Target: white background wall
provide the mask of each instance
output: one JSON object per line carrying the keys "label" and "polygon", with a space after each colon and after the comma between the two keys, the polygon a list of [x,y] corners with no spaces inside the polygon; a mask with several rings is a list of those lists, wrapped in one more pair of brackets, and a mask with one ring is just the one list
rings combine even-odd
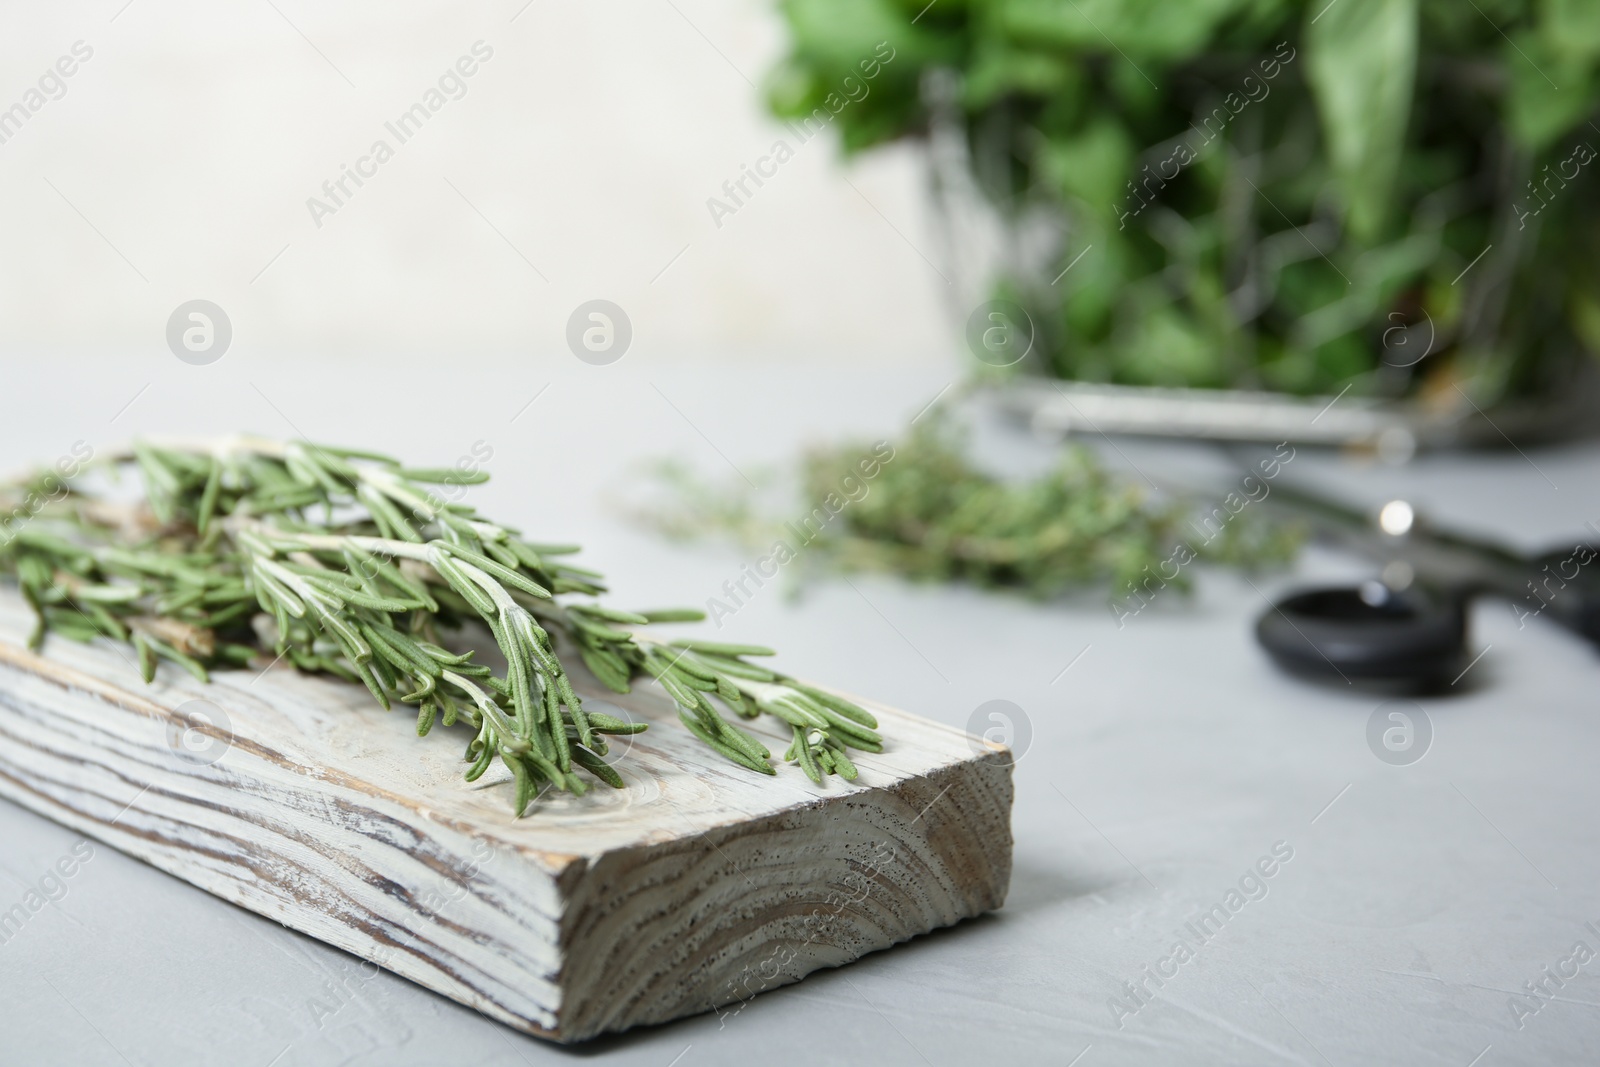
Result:
{"label": "white background wall", "polygon": [[[119,0],[42,4],[10,0],[0,7],[0,110],[16,103],[77,40],[94,49],[59,99],[46,102],[0,150],[0,348],[5,353],[93,350],[165,355],[165,320],[180,302],[200,297],[221,304],[233,322],[235,351],[369,356],[385,352],[540,353],[563,348],[566,319],[579,302],[603,296],[628,311],[636,334],[629,358],[908,362],[950,355],[957,342],[941,299],[945,284],[923,256],[938,262],[919,155],[899,146],[841,167],[835,135],[814,138],[735,216],[715,227],[705,201],[787,130],[767,116],[758,86],[784,46],[774,0],[500,0],[443,4],[313,3],[308,0]],[[319,230],[305,201],[386,133],[384,129],[480,39],[494,57]]]}

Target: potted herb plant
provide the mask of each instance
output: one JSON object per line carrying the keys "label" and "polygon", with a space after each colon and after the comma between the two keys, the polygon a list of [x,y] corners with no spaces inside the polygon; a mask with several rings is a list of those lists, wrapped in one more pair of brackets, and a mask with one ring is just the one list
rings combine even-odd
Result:
{"label": "potted herb plant", "polygon": [[[926,142],[948,233],[951,288],[974,347],[990,344],[1034,377],[1146,391],[1236,391],[1313,411],[1340,395],[1349,412],[1393,411],[1442,441],[1569,432],[1586,420],[1600,338],[1600,203],[1593,174],[1600,137],[1600,5],[1591,0],[1199,0],[782,0],[792,46],[770,79],[772,108],[790,121],[832,124],[847,153],[910,137]],[[981,202],[988,230],[954,225]],[[856,92],[864,60],[876,67],[867,93]]]}

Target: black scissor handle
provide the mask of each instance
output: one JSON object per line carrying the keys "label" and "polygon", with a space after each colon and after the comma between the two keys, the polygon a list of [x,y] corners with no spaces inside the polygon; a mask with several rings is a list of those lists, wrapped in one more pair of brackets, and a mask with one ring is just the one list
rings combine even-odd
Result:
{"label": "black scissor handle", "polygon": [[1403,592],[1391,591],[1377,582],[1359,587],[1325,587],[1298,592],[1277,602],[1262,614],[1255,627],[1258,641],[1280,667],[1298,675],[1334,679],[1435,684],[1458,670],[1467,646],[1467,594],[1457,591],[1434,591],[1415,586]]}

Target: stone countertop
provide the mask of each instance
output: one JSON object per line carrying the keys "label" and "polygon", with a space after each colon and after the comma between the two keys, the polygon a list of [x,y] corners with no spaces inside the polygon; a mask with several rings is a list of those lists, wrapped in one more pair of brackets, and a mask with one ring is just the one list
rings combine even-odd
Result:
{"label": "stone countertop", "polygon": [[[0,946],[0,1064],[535,1064],[581,1060],[660,1067],[731,1063],[1054,1064],[1471,1064],[1593,1062],[1600,1058],[1600,883],[1595,652],[1570,635],[1490,601],[1475,609],[1473,643],[1485,652],[1449,695],[1402,706],[1431,735],[1425,756],[1405,766],[1379,760],[1366,737],[1382,696],[1303,684],[1275,672],[1250,638],[1263,598],[1297,581],[1366,574],[1363,564],[1313,548],[1291,574],[1201,574],[1195,596],[1164,595],[1121,625],[1095,595],[1056,604],[864,575],[812,583],[797,602],[768,584],[727,617],[718,636],[774,644],[787,668],[954,725],[1008,729],[1018,749],[1014,883],[1005,909],[725,1010],[565,1051],[518,1035],[466,1009],[108,850],[16,807],[0,802],[0,912],[23,900],[64,858],[73,875],[50,885],[56,897]],[[398,452],[421,466],[489,450],[493,484],[472,491],[485,510],[542,538],[581,541],[622,604],[705,603],[748,561],[733,547],[667,545],[620,518],[639,462],[675,454],[718,476],[754,475],[810,440],[891,437],[955,376],[943,366],[896,372],[651,365],[645,356],[594,368],[567,356],[361,364],[269,357],[243,347],[213,367],[188,367],[167,356],[0,359],[7,386],[0,466],[9,469],[150,432],[299,434]],[[1371,505],[1404,494],[1435,519],[1534,548],[1572,536],[1600,516],[1600,465],[1592,445],[1538,451],[1428,456],[1394,469],[1302,450],[1293,474]],[[1105,451],[1110,462],[1216,479],[1225,468],[1201,447],[1127,441]],[[1051,446],[991,426],[981,448],[1019,468],[1048,461]]]}

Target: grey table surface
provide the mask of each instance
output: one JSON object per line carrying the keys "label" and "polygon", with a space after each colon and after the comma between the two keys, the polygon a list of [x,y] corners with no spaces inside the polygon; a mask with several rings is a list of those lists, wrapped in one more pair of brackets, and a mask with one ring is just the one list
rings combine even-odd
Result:
{"label": "grey table surface", "polygon": [[[723,634],[777,645],[787,666],[948,723],[985,727],[988,701],[1012,701],[1018,750],[1014,881],[1003,910],[758,997],[741,1008],[562,1049],[520,1035],[455,1004],[100,846],[24,929],[0,946],[0,1064],[535,1064],[590,1061],[659,1067],[745,1062],[937,1065],[1018,1061],[1066,1064],[1496,1064],[1600,1062],[1600,878],[1594,651],[1540,619],[1522,626],[1504,602],[1478,607],[1473,640],[1486,652],[1448,696],[1419,702],[1432,730],[1425,757],[1404,766],[1379,760],[1367,738],[1378,696],[1290,681],[1269,667],[1249,636],[1263,596],[1312,577],[1364,574],[1361,563],[1312,549],[1292,572],[1256,577],[1203,573],[1194,597],[1164,596],[1119,627],[1101,599],[1049,603],[866,576],[814,582],[797,602],[768,586],[724,623]],[[98,450],[139,432],[257,432],[353,442],[439,465],[486,443],[494,482],[473,492],[484,508],[543,536],[581,540],[623,602],[705,602],[746,560],[736,547],[669,545],[623,520],[640,460],[676,454],[721,477],[779,462],[807,440],[891,437],[956,375],[952,367],[779,369],[669,365],[642,349],[612,367],[587,367],[563,354],[480,361],[347,361],[266,356],[242,346],[213,367],[186,367],[162,351],[38,361],[0,354],[0,468],[53,460],[82,440]],[[1438,520],[1539,548],[1600,519],[1600,466],[1590,445],[1430,458],[1395,469],[1302,450],[1292,474],[1369,503],[1404,494]],[[73,832],[0,802],[0,911],[21,900],[80,840]],[[1226,472],[1207,450],[1127,441],[1104,447],[1110,462],[1207,481]],[[1021,469],[1049,461],[1051,447],[996,427],[981,435],[985,453]],[[1229,919],[1199,938],[1192,925],[1219,903]]]}

